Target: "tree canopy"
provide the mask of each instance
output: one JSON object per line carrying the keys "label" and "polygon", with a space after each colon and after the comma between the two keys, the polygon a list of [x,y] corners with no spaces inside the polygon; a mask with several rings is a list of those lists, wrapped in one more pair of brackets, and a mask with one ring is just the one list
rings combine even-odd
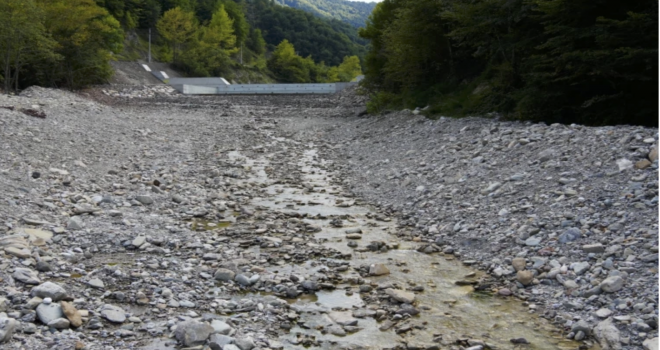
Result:
{"label": "tree canopy", "polygon": [[390,96],[391,104],[405,106],[431,103],[435,111],[452,114],[500,112],[511,118],[550,122],[575,122],[593,125],[626,123],[657,125],[658,78],[658,2],[647,0],[624,2],[613,0],[485,0],[481,1],[459,0],[385,0],[376,6],[360,35],[372,43],[365,59],[365,86],[383,96]]}

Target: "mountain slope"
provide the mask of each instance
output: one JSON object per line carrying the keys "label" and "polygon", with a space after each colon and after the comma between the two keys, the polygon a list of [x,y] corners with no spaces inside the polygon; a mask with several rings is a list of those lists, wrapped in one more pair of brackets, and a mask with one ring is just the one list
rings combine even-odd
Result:
{"label": "mountain slope", "polygon": [[340,64],[345,56],[351,56],[356,55],[363,58],[366,50],[366,41],[358,37],[356,28],[338,20],[319,17],[302,10],[276,5],[266,0],[252,0],[246,3],[246,9],[247,19],[251,26],[261,30],[271,52],[282,40],[286,39],[292,43],[300,56],[306,57],[311,55],[315,62],[325,62],[325,64],[335,66]]}
{"label": "mountain slope", "polygon": [[275,0],[276,3],[293,8],[297,8],[321,17],[332,18],[348,23],[355,27],[363,27],[368,17],[374,9],[376,3],[367,3],[354,1],[338,0]]}

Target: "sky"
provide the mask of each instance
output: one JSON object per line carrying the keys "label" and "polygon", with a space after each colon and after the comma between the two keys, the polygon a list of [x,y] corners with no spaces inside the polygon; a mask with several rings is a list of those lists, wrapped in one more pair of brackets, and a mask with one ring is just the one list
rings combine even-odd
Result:
{"label": "sky", "polygon": [[368,2],[380,2],[383,0],[347,0],[349,1],[353,1]]}

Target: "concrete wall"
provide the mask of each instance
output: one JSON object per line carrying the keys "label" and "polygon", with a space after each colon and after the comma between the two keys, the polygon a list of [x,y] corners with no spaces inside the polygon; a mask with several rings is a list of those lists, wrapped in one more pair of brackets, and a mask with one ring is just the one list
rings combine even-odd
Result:
{"label": "concrete wall", "polygon": [[225,85],[214,86],[179,84],[170,84],[176,89],[184,94],[214,94],[225,95],[248,94],[334,94],[352,85],[356,85],[356,83],[331,83],[329,84],[247,84]]}

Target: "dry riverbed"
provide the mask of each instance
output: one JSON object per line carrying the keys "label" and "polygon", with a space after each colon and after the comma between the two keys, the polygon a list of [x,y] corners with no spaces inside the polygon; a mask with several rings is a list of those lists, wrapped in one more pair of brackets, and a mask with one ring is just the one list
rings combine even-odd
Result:
{"label": "dry riverbed", "polygon": [[166,88],[121,86],[98,89],[77,94],[34,87],[15,97],[0,96],[0,218],[0,346],[4,349],[323,349],[657,349],[658,289],[658,129],[629,126],[596,128],[504,122],[478,118],[429,120],[406,111],[375,117],[359,117],[365,100],[349,90],[335,96],[277,96],[183,97]]}

